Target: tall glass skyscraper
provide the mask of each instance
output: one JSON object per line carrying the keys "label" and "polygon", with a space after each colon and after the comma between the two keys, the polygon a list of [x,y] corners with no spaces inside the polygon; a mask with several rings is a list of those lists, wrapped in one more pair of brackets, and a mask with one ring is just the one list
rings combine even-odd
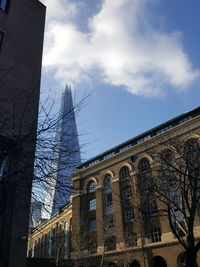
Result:
{"label": "tall glass skyscraper", "polygon": [[57,170],[49,179],[49,183],[46,194],[44,208],[42,214],[42,218],[48,219],[58,211],[60,207],[61,207],[68,202],[70,197],[71,191],[71,184],[70,175],[75,171],[75,167],[81,164],[81,159],[77,128],[76,124],[75,115],[75,108],[73,102],[71,88],[67,85],[62,97],[62,101],[60,113],[60,121],[58,124],[56,136],[56,144],[55,153],[57,159],[55,163],[55,169]]}

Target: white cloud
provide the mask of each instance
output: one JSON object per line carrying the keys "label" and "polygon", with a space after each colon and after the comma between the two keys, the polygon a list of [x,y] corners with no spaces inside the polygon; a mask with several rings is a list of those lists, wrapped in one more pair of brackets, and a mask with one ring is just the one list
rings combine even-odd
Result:
{"label": "white cloud", "polygon": [[79,3],[74,4],[69,0],[53,0],[47,5],[49,9],[47,14],[48,18],[47,23],[43,64],[45,71],[54,70],[55,78],[62,84],[67,83],[80,82],[85,79],[92,79],[94,75],[98,75],[98,78],[109,84],[122,87],[131,93],[146,96],[156,96],[165,94],[162,88],[166,88],[168,84],[179,90],[183,90],[191,84],[199,75],[199,71],[193,69],[188,57],[184,51],[181,41],[181,34],[178,32],[166,33],[157,29],[152,25],[148,15],[147,5],[151,0],[104,0],[99,13],[92,17],[88,18],[87,24],[88,26],[87,31],[81,32],[78,25],[75,24],[75,17],[79,15]]}

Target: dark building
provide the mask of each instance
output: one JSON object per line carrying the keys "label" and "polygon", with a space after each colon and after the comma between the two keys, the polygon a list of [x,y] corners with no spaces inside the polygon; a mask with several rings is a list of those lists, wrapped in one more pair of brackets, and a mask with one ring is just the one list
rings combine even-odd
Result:
{"label": "dark building", "polygon": [[1,0],[0,3],[0,241],[0,266],[7,267],[25,267],[27,239],[29,213],[33,172],[36,134],[38,111],[40,87],[41,68],[45,15],[45,6],[40,2],[36,0]]}

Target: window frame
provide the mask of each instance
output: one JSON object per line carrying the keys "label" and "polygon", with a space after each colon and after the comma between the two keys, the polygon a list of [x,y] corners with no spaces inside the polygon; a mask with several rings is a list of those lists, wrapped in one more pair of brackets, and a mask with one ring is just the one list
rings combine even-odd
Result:
{"label": "window frame", "polygon": [[105,214],[104,219],[105,223],[105,227],[109,229],[115,227],[114,214],[112,213],[108,213],[110,214]]}
{"label": "window frame", "polygon": [[133,198],[132,197],[132,189],[130,185],[128,185],[122,188],[122,199],[125,200]]}
{"label": "window frame", "polygon": [[134,211],[132,207],[129,207],[125,209],[124,212],[124,219],[126,223],[133,221],[135,218]]}
{"label": "window frame", "polygon": [[[9,8],[10,4],[10,0],[0,0],[0,11],[5,12],[3,13],[8,13]],[[2,5],[5,4],[5,6]]]}
{"label": "window frame", "polygon": [[88,212],[96,210],[96,198],[92,198],[91,200],[90,198],[88,205],[89,203],[88,207],[88,211],[90,211]]}
{"label": "window frame", "polygon": [[[108,192],[104,194],[104,206],[107,207],[108,207],[112,206],[113,202],[112,194],[112,190],[111,192]],[[110,198],[112,200],[109,200],[109,196]]]}
{"label": "window frame", "polygon": [[1,51],[4,38],[4,32],[0,31],[0,53]]}
{"label": "window frame", "polygon": [[119,174],[120,181],[122,181],[126,180],[130,178],[130,172],[128,167],[126,166],[124,166],[120,169]]}
{"label": "window frame", "polygon": [[112,190],[112,186],[111,177],[112,176],[108,175],[104,178],[104,191],[111,191]]}
{"label": "window frame", "polygon": [[88,185],[88,191],[87,189],[88,193],[92,193],[96,191],[95,190],[96,185],[94,181],[90,181]]}
{"label": "window frame", "polygon": [[148,241],[148,243],[152,243],[161,242],[162,240],[161,235],[162,237],[161,229],[158,227],[157,227],[150,229],[150,231],[148,233],[148,237],[147,235]]}
{"label": "window frame", "polygon": [[133,233],[129,233],[127,237],[126,244],[127,242],[128,247],[134,247],[138,246],[137,241],[138,241],[137,238],[137,234],[132,232]]}
{"label": "window frame", "polygon": [[94,217],[92,220],[91,218],[88,222],[88,231],[95,231],[97,229],[96,220]]}
{"label": "window frame", "polygon": [[138,169],[140,174],[149,172],[151,171],[151,167],[150,162],[147,158],[142,158],[139,163],[138,165]]}

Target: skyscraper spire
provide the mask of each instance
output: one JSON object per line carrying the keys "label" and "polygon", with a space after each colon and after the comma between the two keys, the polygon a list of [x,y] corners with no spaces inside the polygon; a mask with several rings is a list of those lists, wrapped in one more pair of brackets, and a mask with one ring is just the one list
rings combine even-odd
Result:
{"label": "skyscraper spire", "polygon": [[57,171],[50,179],[46,194],[45,201],[44,209],[42,213],[42,217],[47,219],[58,211],[59,207],[63,206],[69,199],[71,191],[71,184],[70,175],[75,171],[75,167],[81,163],[80,149],[79,144],[74,108],[72,96],[72,92],[70,87],[66,85],[66,89],[62,95],[62,101],[60,113],[60,123],[59,123],[56,135],[56,140],[57,146],[56,150],[57,156],[57,162],[55,163],[55,167]]}

